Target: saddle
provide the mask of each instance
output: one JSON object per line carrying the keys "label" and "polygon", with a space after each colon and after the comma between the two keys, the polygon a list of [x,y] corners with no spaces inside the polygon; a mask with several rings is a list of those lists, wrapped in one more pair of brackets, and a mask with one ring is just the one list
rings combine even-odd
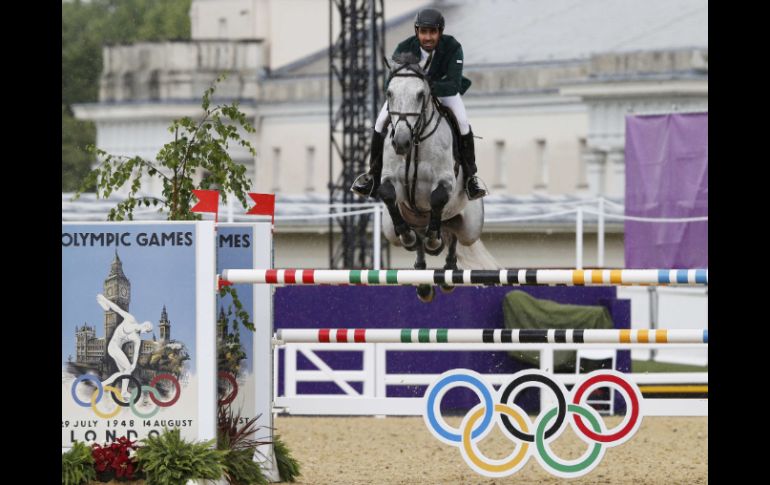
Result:
{"label": "saddle", "polygon": [[462,162],[460,151],[460,137],[461,137],[459,125],[455,116],[451,109],[443,105],[436,99],[436,105],[438,108],[440,114],[445,118],[451,129],[453,142],[453,158],[455,162],[454,169],[455,177],[457,177],[459,173],[459,167]]}

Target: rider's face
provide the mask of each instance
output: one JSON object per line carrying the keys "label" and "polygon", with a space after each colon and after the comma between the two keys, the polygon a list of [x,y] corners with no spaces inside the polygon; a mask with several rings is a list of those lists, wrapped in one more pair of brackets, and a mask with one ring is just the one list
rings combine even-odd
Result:
{"label": "rider's face", "polygon": [[432,27],[419,27],[417,30],[417,35],[419,42],[421,46],[425,51],[430,52],[435,48],[439,40],[440,35],[438,28]]}

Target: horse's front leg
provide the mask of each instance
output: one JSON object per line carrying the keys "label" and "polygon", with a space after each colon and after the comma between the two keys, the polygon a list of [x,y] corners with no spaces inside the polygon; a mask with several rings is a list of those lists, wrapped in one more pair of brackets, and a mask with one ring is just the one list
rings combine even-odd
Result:
{"label": "horse's front leg", "polygon": [[[432,301],[435,295],[435,291],[432,285],[422,284],[417,287],[418,298],[423,302],[427,303]],[[417,251],[417,258],[414,264],[414,268],[420,270],[426,269],[427,265],[425,258],[425,253],[424,248],[418,245],[416,249]]]}
{"label": "horse's front leg", "polygon": [[430,219],[424,242],[424,246],[427,253],[434,256],[440,254],[444,247],[444,243],[441,237],[441,223],[443,210],[449,200],[449,189],[445,182],[439,182],[436,188],[432,191],[430,200],[431,208],[431,212]]}
{"label": "horse's front leg", "polygon": [[417,235],[413,229],[408,225],[401,215],[396,205],[396,190],[392,182],[388,179],[384,179],[381,184],[378,190],[378,194],[385,205],[393,222],[395,232],[398,236],[401,243],[405,249],[412,251],[416,248],[419,242]]}

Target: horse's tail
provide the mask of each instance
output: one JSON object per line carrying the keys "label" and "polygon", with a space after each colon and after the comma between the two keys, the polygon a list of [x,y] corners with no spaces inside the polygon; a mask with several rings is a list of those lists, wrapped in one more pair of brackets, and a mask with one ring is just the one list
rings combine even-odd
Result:
{"label": "horse's tail", "polygon": [[458,244],[456,252],[458,259],[459,266],[464,269],[501,269],[502,267],[494,258],[479,239],[469,246]]}

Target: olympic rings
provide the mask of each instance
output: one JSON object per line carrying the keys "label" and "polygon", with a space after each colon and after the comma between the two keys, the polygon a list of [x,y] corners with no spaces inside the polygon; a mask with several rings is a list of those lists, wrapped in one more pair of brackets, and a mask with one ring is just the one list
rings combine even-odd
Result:
{"label": "olympic rings", "polygon": [[[131,402],[130,406],[132,411],[136,416],[141,418],[148,419],[152,417],[160,411],[160,406],[156,406],[153,411],[147,413],[143,413],[139,411],[134,407],[138,399],[135,400],[129,402]],[[156,388],[149,386],[141,386],[141,390],[135,394],[140,397],[142,392],[146,391],[150,393],[150,397],[159,393]]]}
{"label": "olympic rings", "polygon": [[223,405],[230,404],[234,400],[238,393],[238,387],[237,382],[234,376],[227,372],[222,371],[218,372],[218,378],[225,380],[230,383],[231,387],[231,391],[229,395],[222,399],[218,400],[218,405]]}
{"label": "olympic rings", "polygon": [[[477,472],[501,477],[514,473],[526,464],[529,443],[523,442],[518,448],[502,461],[498,460],[492,461],[484,458],[476,448],[476,444],[469,434],[470,429],[484,411],[480,403],[466,417],[467,422],[461,426],[463,432],[461,452],[466,461],[471,463]],[[523,411],[514,409],[506,405],[497,403],[494,410],[504,416],[512,416],[523,430],[528,431],[529,427],[527,414]],[[489,426],[488,430],[493,429]]]}
{"label": "olympic rings", "polygon": [[76,379],[73,383],[71,389],[71,394],[74,401],[79,405],[83,407],[91,407],[92,404],[81,401],[77,395],[76,390],[77,387],[80,382],[87,380],[94,382],[96,384],[98,391],[97,401],[101,400],[103,394],[103,390],[101,382],[96,376],[89,374],[83,374]]}
{"label": "olympic rings", "polygon": [[[115,408],[112,412],[108,413],[104,413],[100,412],[96,406],[98,391],[99,390],[95,390],[91,397],[91,408],[96,415],[102,418],[107,419],[112,418],[120,412],[121,408],[120,406],[115,406]],[[111,386],[104,386],[104,390],[107,390],[113,393],[113,397],[115,392],[122,397],[120,390]]]}
{"label": "olympic rings", "polygon": [[590,393],[586,391],[590,388],[595,387],[600,383],[605,382],[616,384],[630,403],[630,412],[628,412],[624,421],[615,428],[622,427],[620,431],[607,435],[595,433],[586,428],[580,416],[574,416],[575,424],[582,433],[595,441],[609,444],[615,442],[612,446],[625,442],[636,430],[642,421],[638,418],[639,406],[642,396],[638,388],[629,384],[622,376],[611,374],[596,375],[588,379],[578,387],[574,393],[573,404],[579,404],[585,394],[586,398]]}
{"label": "olympic rings", "polygon": [[[117,386],[120,381],[127,379],[135,384],[135,388],[139,389],[142,387],[140,382],[130,374],[125,374],[120,376],[113,381],[113,386]],[[140,400],[141,396],[141,392],[137,392],[133,403],[127,402],[122,401],[116,397],[115,393],[111,393],[113,399],[119,406],[124,407],[129,407],[130,404],[134,404]]]}
{"label": "olympic rings", "polygon": [[[538,453],[537,457],[541,463],[545,463],[544,467],[549,467],[563,478],[567,478],[579,476],[589,472],[598,464],[603,456],[605,448],[599,443],[595,443],[592,449],[589,449],[587,453],[573,462],[565,462],[552,457],[545,441],[543,432],[547,424],[553,417],[556,412],[555,407],[545,414],[540,421],[537,427],[536,434],[536,444]],[[597,432],[602,431],[602,420],[595,415],[596,413],[593,408],[570,404],[568,410],[586,417]]]}
{"label": "olympic rings", "polygon": [[[97,416],[108,419],[117,415],[123,407],[129,407],[136,416],[143,418],[149,418],[157,414],[161,407],[169,407],[176,403],[181,395],[181,387],[177,378],[171,374],[165,373],[156,376],[152,379],[149,386],[142,385],[137,379],[128,374],[123,374],[113,381],[114,386],[103,386],[99,378],[91,374],[85,374],[78,377],[73,381],[71,388],[71,396],[77,405],[84,407],[90,407]],[[175,389],[175,395],[171,400],[163,402],[158,399],[162,395],[156,385],[160,380],[166,380],[171,382]],[[96,387],[90,397],[90,402],[85,402],[78,397],[77,386],[83,381],[92,381]],[[145,413],[138,410],[136,406],[140,399],[143,392],[148,392],[151,400],[157,407],[152,411]],[[113,401],[116,405],[114,410],[107,413],[100,411],[97,407],[97,403],[101,401],[106,390],[111,396]],[[127,379],[135,385],[135,391],[129,391],[128,401],[123,400],[124,396],[116,384],[125,379]]]}
{"label": "olympic rings", "polygon": [[[457,447],[468,466],[478,473],[488,477],[504,477],[519,471],[532,456],[551,474],[564,478],[571,478],[584,475],[594,469],[604,456],[606,447],[619,445],[632,437],[641,425],[643,398],[638,388],[621,373],[613,370],[599,370],[583,375],[570,392],[561,383],[539,370],[526,370],[516,374],[497,391],[476,372],[464,369],[457,369],[444,373],[427,388],[424,399],[425,405],[423,417],[432,435],[444,443]],[[592,389],[600,385],[608,386],[619,390],[625,397],[627,410],[624,421],[608,432],[604,423],[595,410],[583,403]],[[467,412],[457,433],[445,424],[439,411],[441,402],[448,389],[459,386],[470,387],[482,401]],[[533,424],[527,414],[512,402],[517,392],[532,385],[542,385],[555,394],[557,403],[555,407],[542,411]],[[568,422],[575,433],[590,446],[585,453],[575,460],[566,461],[554,456],[548,444],[561,435]],[[479,452],[477,445],[492,429],[492,416],[499,429],[517,444],[511,454],[500,460],[489,459]],[[568,412],[572,419],[565,419]]]}
{"label": "olympic rings", "polygon": [[448,444],[456,444],[462,441],[461,435],[446,429],[446,425],[438,412],[438,420],[435,406],[451,388],[460,386],[464,383],[471,385],[484,404],[485,410],[483,421],[473,432],[471,437],[475,439],[489,426],[493,417],[494,402],[492,396],[494,389],[483,381],[481,375],[469,370],[454,370],[444,373],[440,379],[431,386],[427,394],[427,413],[423,416],[429,428],[436,431],[436,437]]}
{"label": "olympic rings", "polygon": [[178,400],[181,395],[181,388],[179,382],[173,374],[166,373],[156,375],[151,381],[150,384],[151,387],[155,387],[158,382],[162,380],[167,380],[171,382],[174,386],[176,390],[176,395],[170,401],[164,402],[160,401],[156,398],[154,394],[150,393],[150,399],[157,405],[161,407],[168,407],[174,404]]}
{"label": "olympic rings", "polygon": [[[567,406],[565,397],[566,389],[562,387],[546,375],[529,371],[523,371],[517,374],[520,376],[512,380],[503,390],[500,400],[501,404],[507,404],[514,390],[519,386],[528,382],[539,382],[545,385],[553,391],[557,398],[558,404],[558,414],[557,419],[553,426],[546,431],[545,438],[548,439],[561,428],[566,416]],[[535,439],[533,435],[521,432],[514,427],[506,415],[502,415],[502,421],[506,429],[518,439],[529,442],[534,442]]]}

